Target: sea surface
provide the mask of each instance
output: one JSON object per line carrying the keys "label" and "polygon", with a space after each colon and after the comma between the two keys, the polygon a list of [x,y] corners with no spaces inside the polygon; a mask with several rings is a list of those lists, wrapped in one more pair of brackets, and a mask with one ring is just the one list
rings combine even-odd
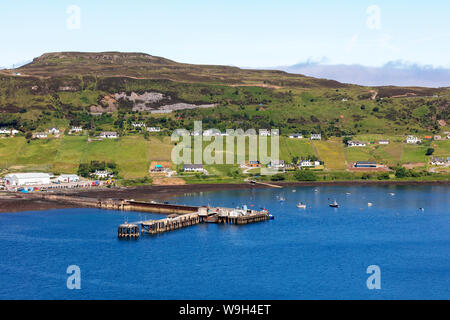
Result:
{"label": "sea surface", "polygon": [[[0,214],[0,299],[450,299],[450,186],[323,186],[276,189],[262,189],[195,193],[174,198],[169,201],[182,204],[211,205],[234,207],[245,204],[255,209],[266,208],[275,216],[274,220],[242,226],[202,224],[156,236],[143,236],[137,240],[118,240],[116,227],[125,221],[164,218],[160,215],[90,209],[70,209]],[[68,290],[67,285],[67,267],[77,265],[81,272],[81,290]],[[379,289],[369,289],[367,268],[374,265],[379,267]],[[341,206],[335,210],[327,205],[335,199]],[[307,202],[307,209],[297,209],[296,204],[301,201]]]}

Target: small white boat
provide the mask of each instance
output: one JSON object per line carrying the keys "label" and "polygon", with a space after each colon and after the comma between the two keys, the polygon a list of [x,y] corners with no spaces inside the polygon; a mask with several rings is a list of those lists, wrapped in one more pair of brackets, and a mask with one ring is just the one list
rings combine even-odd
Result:
{"label": "small white boat", "polygon": [[339,205],[336,200],[334,202],[329,204],[330,207],[334,208],[338,208],[339,206]]}
{"label": "small white boat", "polygon": [[350,192],[346,192],[346,195],[351,195],[351,193]]}
{"label": "small white boat", "polygon": [[370,201],[368,204],[368,207],[374,206],[373,205]]}
{"label": "small white boat", "polygon": [[395,196],[395,193],[389,193],[389,195],[394,196]]}
{"label": "small white boat", "polygon": [[301,202],[300,201],[297,205],[297,208],[306,209],[306,204],[305,204]]}

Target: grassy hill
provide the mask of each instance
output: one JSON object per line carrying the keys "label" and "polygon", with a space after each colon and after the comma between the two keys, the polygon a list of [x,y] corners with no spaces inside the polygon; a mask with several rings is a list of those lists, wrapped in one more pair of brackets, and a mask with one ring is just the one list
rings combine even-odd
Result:
{"label": "grassy hill", "polygon": [[[430,135],[450,131],[450,88],[388,87],[364,87],[278,71],[241,69],[235,67],[185,64],[141,53],[103,52],[99,53],[63,52],[46,54],[34,59],[31,63],[14,70],[0,70],[0,127],[13,127],[21,131],[18,138],[0,139],[0,166],[15,170],[52,170],[58,172],[73,172],[81,161],[100,160],[116,162],[126,178],[141,177],[147,173],[150,161],[169,159],[172,146],[168,137],[176,128],[193,129],[194,120],[202,120],[204,129],[248,129],[279,128],[282,135],[280,157],[289,162],[292,158],[314,154],[326,163],[326,168],[332,170],[345,170],[349,162],[360,160],[374,160],[390,164],[427,161],[425,146],[404,146],[401,142],[405,134]],[[64,135],[60,138],[41,141],[26,139],[33,132],[46,130],[51,127],[57,127],[64,131],[75,125],[86,129],[87,136],[71,137]],[[342,143],[343,135],[353,135],[364,141],[374,141],[381,138],[390,138],[393,143],[387,146],[372,146],[361,149],[345,149]],[[147,139],[130,125],[136,121],[163,128],[162,137]],[[321,133],[326,140],[320,142],[296,141],[284,138],[289,133],[313,133]],[[118,141],[89,141],[89,138],[107,130],[118,131],[121,137]],[[448,143],[439,141],[434,146],[438,155],[448,156]],[[235,168],[210,167],[210,171],[230,175]]]}
{"label": "grassy hill", "polygon": [[[138,119],[166,127],[170,130],[180,127],[190,127],[193,120],[202,120],[208,125],[223,128],[261,128],[276,127],[281,129],[282,133],[319,131],[328,135],[375,133],[410,133],[447,130],[450,110],[450,89],[383,87],[371,88],[352,85],[277,71],[247,70],[234,67],[184,64],[146,54],[110,52],[100,53],[86,53],[66,52],[45,54],[28,64],[17,69],[0,71],[0,111],[3,115],[0,126],[12,125],[24,131],[30,131],[54,125],[67,127],[71,124],[79,124],[91,129],[120,128],[120,124],[129,119]],[[178,103],[192,104],[193,108],[175,111],[169,114],[157,115],[151,113],[164,105],[172,105]],[[164,96],[160,101],[138,101],[147,94],[160,94]],[[121,93],[130,95],[134,92],[139,95],[138,100],[117,99],[114,95]],[[111,118],[100,118],[90,113],[103,114],[111,113]],[[205,104],[214,104],[215,108],[194,108]],[[147,110],[136,109],[138,103]]]}

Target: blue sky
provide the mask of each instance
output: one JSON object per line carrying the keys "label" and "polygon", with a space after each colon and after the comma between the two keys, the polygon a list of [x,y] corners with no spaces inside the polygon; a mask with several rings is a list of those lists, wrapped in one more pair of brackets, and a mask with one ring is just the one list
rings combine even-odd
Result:
{"label": "blue sky", "polygon": [[[450,67],[449,55],[450,49],[450,1],[431,0],[425,1],[325,1],[279,0],[275,1],[233,0],[222,1],[210,0],[175,1],[131,0],[127,1],[103,0],[57,0],[46,0],[34,1],[17,0],[0,2],[0,31],[2,47],[0,51],[0,66],[7,66],[31,59],[45,52],[64,51],[124,51],[143,52],[183,62],[206,64],[221,64],[248,67],[264,67],[288,65],[310,60],[331,64],[361,64],[369,66],[379,66],[391,61],[401,60],[426,65]],[[74,13],[66,13],[69,5],[76,5],[80,10],[80,28],[74,28],[66,22]]]}

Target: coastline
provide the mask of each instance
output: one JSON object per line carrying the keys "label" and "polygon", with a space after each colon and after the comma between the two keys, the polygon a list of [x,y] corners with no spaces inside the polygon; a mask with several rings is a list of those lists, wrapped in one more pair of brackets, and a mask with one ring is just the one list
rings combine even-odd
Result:
{"label": "coastline", "polygon": [[[245,183],[239,184],[199,184],[152,186],[124,187],[93,189],[69,190],[56,192],[53,194],[61,194],[79,197],[86,199],[119,199],[152,200],[157,201],[166,200],[172,197],[190,193],[206,192],[230,190],[270,188],[264,185],[257,185]],[[41,199],[38,194],[29,194],[5,193],[0,195],[0,213],[8,213],[19,212],[84,207],[68,203],[62,203]],[[360,180],[356,181],[335,181],[271,182],[271,184],[287,187],[303,186],[307,187],[326,186],[344,186],[403,185],[407,186],[430,185],[450,185],[450,181],[446,180],[438,181],[416,181],[412,180],[400,181],[391,181]]]}

